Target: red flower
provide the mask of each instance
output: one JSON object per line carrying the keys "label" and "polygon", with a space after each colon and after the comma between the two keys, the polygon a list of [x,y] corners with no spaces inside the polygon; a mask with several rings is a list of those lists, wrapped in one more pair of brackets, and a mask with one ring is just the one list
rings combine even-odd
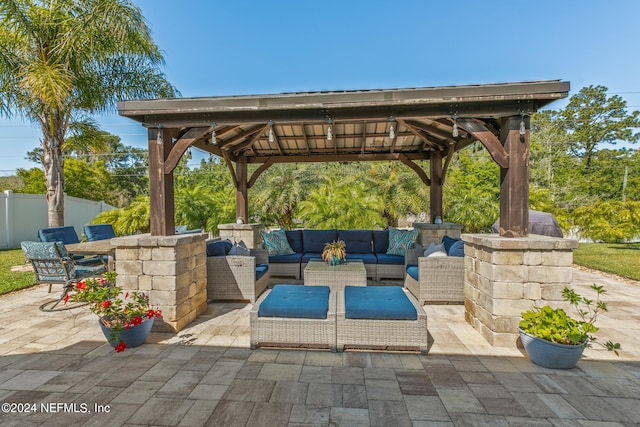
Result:
{"label": "red flower", "polygon": [[116,352],[122,352],[124,351],[126,347],[126,343],[123,342],[119,342],[114,348]]}
{"label": "red flower", "polygon": [[81,281],[77,283],[77,289],[80,290],[85,290],[86,288],[86,282],[82,281]]}
{"label": "red flower", "polygon": [[146,315],[148,319],[149,319],[153,318],[155,314],[154,310],[150,309],[149,309]]}
{"label": "red flower", "polygon": [[124,328],[125,330],[129,330],[131,325],[131,323],[127,321],[128,322],[125,322]]}
{"label": "red flower", "polygon": [[68,301],[70,297],[68,293],[66,294],[65,295],[63,299],[64,303],[65,305]]}
{"label": "red flower", "polygon": [[110,304],[110,300],[105,300],[101,302],[100,301],[99,306],[104,309],[105,309],[109,308]]}
{"label": "red flower", "polygon": [[140,325],[141,324],[143,320],[142,317],[136,315],[132,318],[131,323],[134,326]]}

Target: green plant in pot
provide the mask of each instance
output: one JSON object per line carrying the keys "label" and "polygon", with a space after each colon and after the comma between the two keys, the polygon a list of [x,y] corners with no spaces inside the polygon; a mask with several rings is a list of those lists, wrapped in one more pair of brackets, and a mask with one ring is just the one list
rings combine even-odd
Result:
{"label": "green plant in pot", "polygon": [[322,259],[331,265],[343,264],[346,260],[346,243],[342,240],[336,240],[325,244],[322,254]]}
{"label": "green plant in pot", "polygon": [[608,342],[604,343],[598,343],[594,335],[599,329],[594,325],[599,314],[608,311],[607,305],[600,297],[606,292],[603,286],[594,284],[590,287],[597,293],[595,301],[580,295],[573,290],[565,287],[562,294],[565,301],[569,302],[577,310],[578,318],[571,317],[561,308],[553,308],[549,306],[537,307],[521,313],[522,318],[518,328],[523,345],[532,362],[547,368],[566,369],[573,368],[579,360],[585,348],[593,343],[597,343],[617,354],[621,347],[619,343]]}

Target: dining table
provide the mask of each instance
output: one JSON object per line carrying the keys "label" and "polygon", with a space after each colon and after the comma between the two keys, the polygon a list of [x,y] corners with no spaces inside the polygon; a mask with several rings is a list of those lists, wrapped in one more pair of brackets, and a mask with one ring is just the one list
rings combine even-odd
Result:
{"label": "dining table", "polygon": [[111,243],[111,239],[105,239],[103,240],[89,241],[65,245],[68,252],[73,256],[102,256],[107,258],[107,265],[108,271],[114,271],[114,266],[116,246]]}

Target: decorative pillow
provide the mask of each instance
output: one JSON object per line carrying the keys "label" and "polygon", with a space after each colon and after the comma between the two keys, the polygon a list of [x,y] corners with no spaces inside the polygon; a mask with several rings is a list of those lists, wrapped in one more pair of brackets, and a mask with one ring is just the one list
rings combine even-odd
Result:
{"label": "decorative pillow", "polygon": [[291,255],[295,253],[291,247],[289,243],[284,229],[280,229],[269,232],[260,232],[264,241],[269,256]]}
{"label": "decorative pillow", "polygon": [[424,252],[423,256],[426,257],[435,252],[440,252],[440,251],[447,253],[444,251],[444,247],[443,244],[439,244],[431,243],[427,249]]}
{"label": "decorative pillow", "polygon": [[206,252],[208,257],[213,256],[226,256],[233,246],[230,240],[226,240],[220,240],[207,242],[206,247]]}
{"label": "decorative pillow", "polygon": [[426,256],[429,257],[436,257],[447,256],[447,253],[443,250],[438,250],[433,252]]}
{"label": "decorative pillow", "polygon": [[464,243],[462,240],[458,240],[451,246],[448,252],[448,255],[451,256],[464,257]]}
{"label": "decorative pillow", "polygon": [[235,243],[229,252],[228,255],[250,256],[250,251],[247,247],[245,243],[241,240],[240,242]]}
{"label": "decorative pillow", "polygon": [[404,256],[406,250],[412,248],[416,239],[418,235],[418,230],[403,230],[395,228],[389,228],[389,247],[386,254],[391,255],[400,255]]}
{"label": "decorative pillow", "polygon": [[442,239],[442,243],[444,246],[444,250],[448,253],[452,245],[457,241],[461,241],[461,239],[457,238],[453,238],[445,235]]}

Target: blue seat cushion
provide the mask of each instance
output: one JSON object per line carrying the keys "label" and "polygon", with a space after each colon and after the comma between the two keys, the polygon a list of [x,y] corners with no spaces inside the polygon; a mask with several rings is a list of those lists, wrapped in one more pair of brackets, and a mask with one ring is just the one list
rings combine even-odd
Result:
{"label": "blue seat cushion", "polygon": [[347,261],[354,260],[361,260],[366,264],[377,264],[377,259],[374,253],[353,253],[347,252],[347,253],[346,257]]}
{"label": "blue seat cushion", "polygon": [[388,251],[389,243],[389,230],[373,230],[373,237],[374,253],[385,253]]}
{"label": "blue seat cushion", "polygon": [[230,240],[225,240],[210,241],[206,243],[206,253],[208,257],[213,256],[224,256],[228,254],[231,249],[233,245]]}
{"label": "blue seat cushion", "polygon": [[401,255],[391,255],[384,253],[376,253],[377,261],[378,264],[393,265],[403,265],[405,261],[405,257]]}
{"label": "blue seat cushion", "polygon": [[347,253],[373,253],[373,248],[372,241],[373,235],[371,230],[338,230],[338,238],[344,241],[346,245],[346,249]]}
{"label": "blue seat cushion", "polygon": [[94,224],[92,225],[86,225],[84,228],[84,232],[86,236],[89,241],[93,241],[110,239],[116,237],[112,224]]}
{"label": "blue seat cushion", "polygon": [[269,263],[300,263],[303,255],[302,253],[293,253],[295,254],[285,255],[273,256],[269,256]]}
{"label": "blue seat cushion", "polygon": [[464,257],[464,243],[462,240],[458,240],[452,244],[447,254],[450,256]]}
{"label": "blue seat cushion", "polygon": [[368,319],[391,320],[417,320],[417,311],[400,286],[345,286],[345,317],[351,319]]}
{"label": "blue seat cushion", "polygon": [[269,267],[268,264],[257,264],[256,267],[256,281],[258,280],[266,274],[264,273],[267,273]]}
{"label": "blue seat cushion", "polygon": [[292,250],[297,253],[303,253],[303,235],[302,230],[286,230],[285,233],[288,241]]}
{"label": "blue seat cushion", "polygon": [[407,274],[413,278],[414,280],[419,281],[419,270],[418,265],[407,265],[406,270]]}
{"label": "blue seat cushion", "polygon": [[303,230],[303,253],[314,253],[321,254],[324,249],[325,244],[331,242],[335,241],[337,238],[337,230],[334,229],[330,230]]}
{"label": "blue seat cushion", "polygon": [[302,256],[301,262],[304,263],[306,263],[313,259],[320,260],[322,260],[322,254],[320,253],[304,253]]}
{"label": "blue seat cushion", "polygon": [[276,284],[261,304],[258,310],[258,316],[263,317],[308,318],[321,319],[326,319],[328,314],[330,288],[327,286],[312,286],[294,285]]}
{"label": "blue seat cushion", "polygon": [[73,226],[63,226],[59,227],[43,228],[38,231],[38,236],[41,242],[53,242],[60,241],[66,244],[70,244],[79,243],[80,241],[76,232]]}

